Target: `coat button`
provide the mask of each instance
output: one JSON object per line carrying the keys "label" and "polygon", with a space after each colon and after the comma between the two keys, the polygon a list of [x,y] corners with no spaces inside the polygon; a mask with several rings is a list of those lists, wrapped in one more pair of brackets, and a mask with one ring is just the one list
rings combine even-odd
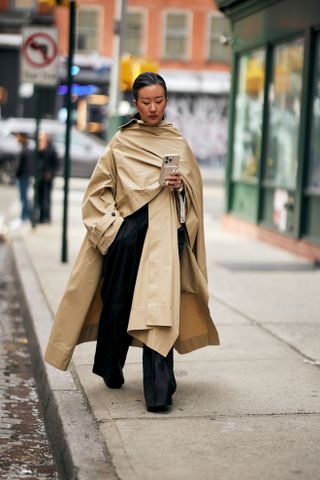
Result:
{"label": "coat button", "polygon": [[114,212],[111,213],[112,216],[116,216],[116,213]]}

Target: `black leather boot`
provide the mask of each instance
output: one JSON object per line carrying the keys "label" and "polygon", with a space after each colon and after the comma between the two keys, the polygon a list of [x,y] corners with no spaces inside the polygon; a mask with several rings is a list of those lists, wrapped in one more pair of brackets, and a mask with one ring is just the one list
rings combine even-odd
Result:
{"label": "black leather boot", "polygon": [[173,370],[173,348],[166,357],[153,350],[146,346],[143,346],[143,381],[145,401],[147,410],[151,412],[159,412],[166,411],[171,404],[172,406],[172,396],[176,389],[176,383]]}

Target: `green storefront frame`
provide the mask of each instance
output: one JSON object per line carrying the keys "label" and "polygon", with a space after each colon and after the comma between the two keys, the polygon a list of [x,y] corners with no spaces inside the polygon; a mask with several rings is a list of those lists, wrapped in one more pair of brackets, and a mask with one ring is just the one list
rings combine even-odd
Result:
{"label": "green storefront frame", "polygon": [[[217,0],[218,7],[229,17],[232,27],[233,43],[232,82],[229,112],[229,134],[228,157],[226,172],[226,195],[225,208],[226,214],[272,230],[293,239],[306,241],[320,246],[320,186],[318,181],[314,187],[310,178],[311,155],[317,168],[320,167],[320,159],[317,139],[311,132],[320,133],[319,117],[315,117],[313,130],[313,110],[319,104],[320,66],[320,15],[319,0]],[[241,144],[241,124],[246,117],[242,75],[243,64],[254,60],[254,52],[260,51],[265,53],[264,76],[259,81],[263,82],[263,90],[259,94],[260,103],[263,95],[263,107],[257,110],[257,100],[252,110],[261,112],[261,139],[249,131],[256,155],[259,149],[258,161],[252,162],[253,153]],[[281,172],[279,166],[277,171],[275,160],[286,158],[291,156],[296,159]],[[291,68],[282,64],[287,57],[293,67],[291,76],[293,80],[289,86],[283,82]],[[254,164],[254,168],[238,169],[238,156],[242,163]],[[291,102],[291,115],[288,116],[288,107],[281,111],[281,105],[284,100],[287,106]],[[285,138],[291,128],[292,141]],[[248,171],[253,176],[247,178]],[[249,86],[249,74],[246,82]],[[250,118],[250,106],[247,113]],[[315,96],[316,87],[318,97]],[[246,161],[246,154],[250,161]]]}

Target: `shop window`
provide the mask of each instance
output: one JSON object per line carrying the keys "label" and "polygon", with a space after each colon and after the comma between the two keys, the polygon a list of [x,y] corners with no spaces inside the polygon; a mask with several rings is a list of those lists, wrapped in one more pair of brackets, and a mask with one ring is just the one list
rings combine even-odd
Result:
{"label": "shop window", "polygon": [[318,34],[316,45],[316,57],[315,74],[314,83],[313,100],[312,113],[311,136],[311,140],[310,145],[311,145],[309,161],[308,183],[308,187],[317,190],[320,194],[320,34]]}
{"label": "shop window", "polygon": [[261,148],[262,122],[264,89],[265,67],[265,52],[262,48],[251,52],[240,57],[238,71],[238,84],[235,109],[235,124],[233,154],[233,169],[232,176],[234,180],[255,180],[257,176]]}
{"label": "shop window", "polygon": [[94,52],[98,51],[99,49],[100,20],[101,14],[100,10],[96,9],[84,8],[83,9],[80,7],[78,12],[77,19],[77,51],[85,53]]}
{"label": "shop window", "polygon": [[269,93],[269,117],[267,151],[265,171],[265,179],[269,185],[274,187],[292,190],[296,188],[296,180],[298,161],[298,153],[300,118],[302,85],[302,76],[304,52],[304,47],[303,38],[289,43],[279,45],[274,48],[272,74]]}
{"label": "shop window", "polygon": [[143,11],[131,10],[133,11],[128,10],[125,15],[124,31],[124,35],[122,51],[126,54],[130,54],[138,56],[142,56],[145,54],[144,49],[144,41],[145,33],[144,35],[145,25],[145,16]]}
{"label": "shop window", "polygon": [[188,55],[189,22],[190,18],[188,12],[167,12],[165,16],[165,26],[164,55],[165,59],[170,60],[186,60]]}
{"label": "shop window", "polygon": [[209,39],[208,52],[208,61],[217,61],[226,63],[230,63],[231,55],[231,48],[230,44],[231,40],[231,36],[230,23],[228,19],[221,15],[215,13],[210,15],[209,20],[209,31],[208,35]]}

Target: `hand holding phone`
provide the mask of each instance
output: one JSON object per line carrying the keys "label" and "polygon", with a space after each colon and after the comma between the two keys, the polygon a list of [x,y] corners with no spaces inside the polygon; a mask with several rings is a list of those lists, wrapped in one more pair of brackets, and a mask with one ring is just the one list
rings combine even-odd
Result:
{"label": "hand holding phone", "polygon": [[160,185],[165,186],[166,186],[166,177],[179,174],[179,167],[180,155],[178,154],[166,154],[163,159],[159,180]]}

